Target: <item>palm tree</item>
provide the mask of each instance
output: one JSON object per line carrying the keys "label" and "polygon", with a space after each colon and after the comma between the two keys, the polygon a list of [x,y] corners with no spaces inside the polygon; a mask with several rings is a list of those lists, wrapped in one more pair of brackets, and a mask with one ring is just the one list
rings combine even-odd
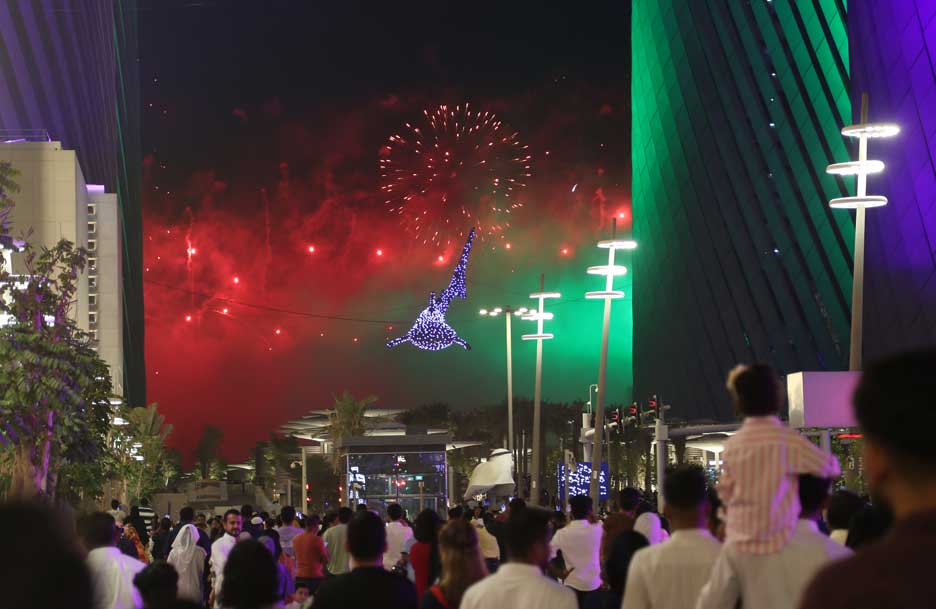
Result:
{"label": "palm tree", "polygon": [[[365,414],[368,408],[377,401],[377,397],[372,395],[358,400],[346,389],[341,396],[334,396],[334,409],[329,415],[328,435],[331,442],[335,443],[340,439],[364,434],[368,426]],[[336,468],[338,464],[337,459],[337,453],[333,451],[333,461]]]}
{"label": "palm tree", "polygon": [[[363,435],[368,425],[365,415],[367,408],[377,401],[377,397],[372,395],[358,400],[346,389],[341,396],[334,396],[334,409],[329,415],[328,435],[331,442],[336,444],[339,439]],[[346,490],[347,486],[346,472],[340,468],[340,459],[337,449],[332,451],[332,465],[335,472],[339,473],[341,488]],[[344,497],[342,496],[340,504],[344,505]]]}

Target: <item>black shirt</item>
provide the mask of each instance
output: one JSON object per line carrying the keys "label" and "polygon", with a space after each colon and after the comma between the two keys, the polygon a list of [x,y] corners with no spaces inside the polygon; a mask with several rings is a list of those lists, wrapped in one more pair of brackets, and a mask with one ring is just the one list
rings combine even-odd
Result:
{"label": "black shirt", "polygon": [[820,571],[805,592],[800,605],[801,609],[862,609],[866,608],[913,609],[932,606],[936,597],[936,579],[933,575],[933,558],[936,554],[936,509],[916,513],[896,523],[889,534],[879,541],[863,547],[854,556],[831,564]]}
{"label": "black shirt", "polygon": [[418,601],[415,588],[409,580],[402,576],[393,574],[381,567],[357,567],[349,573],[326,579],[318,588],[312,605],[313,609],[418,609]]}

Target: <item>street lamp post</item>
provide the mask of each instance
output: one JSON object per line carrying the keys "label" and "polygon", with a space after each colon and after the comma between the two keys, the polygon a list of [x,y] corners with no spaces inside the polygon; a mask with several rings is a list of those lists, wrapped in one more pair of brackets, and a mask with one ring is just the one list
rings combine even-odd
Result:
{"label": "street lamp post", "polygon": [[615,250],[630,250],[636,248],[636,241],[615,239],[616,220],[612,220],[612,234],[610,240],[599,241],[598,248],[608,249],[608,264],[588,267],[587,274],[605,276],[605,289],[601,291],[592,291],[585,294],[586,299],[604,299],[602,335],[596,403],[594,410],[594,418],[595,440],[593,445],[590,490],[592,501],[596,509],[599,505],[600,495],[600,474],[602,459],[602,435],[604,428],[604,398],[608,394],[606,379],[611,307],[611,300],[624,298],[624,292],[612,289],[614,276],[624,275],[628,269],[624,266],[615,264]]}
{"label": "street lamp post", "polygon": [[559,292],[546,292],[544,288],[544,275],[540,276],[540,291],[530,294],[530,298],[538,301],[538,309],[523,316],[524,320],[537,322],[537,333],[522,335],[522,340],[535,340],[537,344],[535,381],[532,460],[531,485],[531,504],[535,506],[540,505],[540,470],[541,448],[541,392],[542,370],[542,341],[554,338],[553,334],[544,332],[544,321],[553,319],[553,314],[544,311],[544,299],[560,298]]}
{"label": "street lamp post", "polygon": [[505,317],[506,335],[506,351],[507,385],[508,423],[507,434],[508,438],[507,447],[513,456],[514,449],[513,422],[513,407],[512,400],[513,396],[512,379],[512,338],[511,319],[513,315],[522,315],[529,310],[525,307],[521,307],[515,310],[509,305],[502,307],[496,307],[492,309],[481,309],[479,313],[483,316],[495,317],[503,313]]}
{"label": "street lamp post", "polygon": [[853,175],[857,177],[856,196],[835,198],[828,202],[833,209],[856,209],[852,307],[849,370],[856,371],[861,369],[863,322],[863,294],[865,227],[866,208],[885,206],[888,201],[886,197],[877,195],[867,195],[867,175],[884,171],[884,163],[878,160],[868,160],[867,155],[868,138],[893,137],[901,131],[898,125],[887,123],[868,123],[868,94],[862,93],[860,123],[844,127],[841,132],[845,137],[855,137],[859,139],[859,160],[832,164],[827,167],[827,173],[835,175]]}

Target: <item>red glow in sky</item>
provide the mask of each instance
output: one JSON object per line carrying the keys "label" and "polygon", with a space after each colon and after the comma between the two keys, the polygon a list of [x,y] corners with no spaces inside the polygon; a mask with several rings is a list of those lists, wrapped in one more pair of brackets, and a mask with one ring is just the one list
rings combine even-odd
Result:
{"label": "red glow in sky", "polygon": [[[437,363],[464,354],[385,350],[384,341],[409,327],[430,292],[447,285],[452,252],[444,245],[418,242],[384,206],[374,159],[387,132],[373,128],[369,112],[352,112],[344,122],[335,120],[334,131],[307,132],[291,124],[282,125],[282,140],[264,153],[269,169],[255,156],[243,157],[233,169],[195,171],[173,188],[146,189],[144,258],[152,264],[145,280],[148,401],[157,402],[174,430],[168,441],[190,460],[206,423],[224,427],[222,453],[229,462],[243,461],[256,441],[266,439],[286,421],[332,405],[332,396],[347,389],[358,396],[377,394],[382,406],[407,408],[434,400],[499,398],[502,387],[479,385],[447,395]],[[607,211],[600,213],[590,199],[599,179],[590,164],[570,178],[558,170],[551,182],[529,184],[529,196],[537,201],[536,217],[523,210],[511,216],[510,238],[487,244],[471,255],[469,299],[496,298],[514,268],[535,243],[559,243],[564,256],[577,256],[576,244],[594,240],[591,229],[617,212],[621,194],[608,192]],[[538,134],[524,125],[524,136],[539,159],[554,126],[570,119],[557,110]],[[553,164],[574,155],[550,140]],[[481,367],[488,356],[481,342],[470,354]],[[506,105],[497,112],[507,118],[523,115]],[[363,144],[371,131],[380,133],[372,148]],[[149,184],[159,175],[156,163],[145,177]],[[466,303],[458,303],[452,319],[464,314]],[[184,255],[197,244],[197,258]],[[577,181],[578,187],[570,194],[568,184]],[[436,377],[427,383],[419,374]]]}

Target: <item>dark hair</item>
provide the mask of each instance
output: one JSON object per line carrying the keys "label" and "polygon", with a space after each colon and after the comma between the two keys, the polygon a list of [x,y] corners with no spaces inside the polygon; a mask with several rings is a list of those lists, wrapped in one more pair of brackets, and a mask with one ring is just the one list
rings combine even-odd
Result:
{"label": "dark hair", "polygon": [[356,507],[355,511],[357,512],[361,512],[369,510],[368,509],[368,507],[366,503],[359,503]]}
{"label": "dark hair", "polygon": [[240,511],[242,516],[248,523],[253,514],[253,506],[249,504],[244,504]]}
{"label": "dark hair", "polygon": [[111,499],[111,507],[114,511],[115,510],[119,509],[119,501],[115,499]]}
{"label": "dark hair", "polygon": [[140,517],[140,513],[139,506],[135,505],[131,507],[130,516],[132,518],[136,518]]}
{"label": "dark hair", "polygon": [[224,566],[221,596],[223,606],[235,609],[257,609],[276,603],[279,573],[273,557],[261,543],[255,540],[249,539],[237,543],[232,549]]}
{"label": "dark hair", "polygon": [[521,509],[526,507],[526,503],[525,500],[519,497],[515,497],[511,499],[508,505],[509,509]]}
{"label": "dark hair", "polygon": [[194,512],[193,508],[189,506],[184,506],[180,511],[180,522],[186,523],[191,522],[194,518]]}
{"label": "dark hair", "polygon": [[354,515],[354,512],[348,507],[341,507],[338,511],[337,515],[339,523],[346,524],[350,522]]}
{"label": "dark hair", "polygon": [[936,425],[936,348],[903,353],[873,363],[865,369],[854,393],[854,409],[859,425],[868,438],[879,443],[899,460],[902,474],[917,477],[936,478],[936,446],[931,437],[931,431]]}
{"label": "dark hair", "polygon": [[577,495],[569,498],[569,503],[572,519],[578,520],[586,518],[592,510],[593,504],[591,497],[587,495]]}
{"label": "dark hair", "polygon": [[399,504],[393,503],[387,506],[387,515],[392,521],[396,521],[403,517],[403,509]]}
{"label": "dark hair", "polygon": [[528,556],[531,549],[538,543],[548,543],[549,535],[550,511],[535,507],[524,507],[522,508],[512,508],[506,523],[506,547],[510,558],[522,559]]}
{"label": "dark hair", "polygon": [[456,505],[448,510],[448,515],[449,519],[457,519],[462,517],[464,509],[461,505]]}
{"label": "dark hair", "polygon": [[619,495],[619,499],[620,509],[626,511],[631,511],[636,509],[641,500],[640,492],[635,488],[627,487],[620,490]]}
{"label": "dark hair", "polygon": [[295,589],[297,590],[301,588],[303,588],[310,592],[311,592],[311,588],[309,583],[306,581],[297,581],[295,584]]}
{"label": "dark hair", "polygon": [[284,506],[281,510],[280,515],[285,526],[290,525],[296,516],[296,509],[292,506]]}
{"label": "dark hair", "polygon": [[273,554],[274,558],[278,561],[283,553],[280,535],[276,529],[271,529],[263,532],[260,538],[264,537],[268,537],[273,541],[274,545],[274,549]]}
{"label": "dark hair", "polygon": [[228,516],[232,515],[241,516],[241,512],[239,510],[235,509],[231,508],[233,509],[228,509],[224,514],[223,518],[222,519],[222,523],[226,523]]}
{"label": "dark hair", "polygon": [[619,534],[613,541],[608,557],[605,563],[605,569],[608,583],[612,590],[619,598],[623,596],[630,562],[637,551],[649,545],[645,536],[635,531],[626,531]]}
{"label": "dark hair", "polygon": [[156,607],[162,607],[174,600],[177,596],[178,575],[176,569],[169,563],[160,560],[148,565],[133,577],[133,584],[139,591],[144,602],[145,608]]}
{"label": "dark hair", "polygon": [[159,523],[159,530],[166,531],[170,531],[172,527],[172,521],[167,517],[163,517]]}
{"label": "dark hair", "polygon": [[317,530],[321,524],[321,519],[318,514],[311,514],[306,518],[305,525],[307,529],[312,529]]}
{"label": "dark hair", "polygon": [[[66,526],[66,515],[39,503],[14,502],[0,505],[0,536],[5,548],[17,550],[0,552],[0,589],[3,595],[3,607],[29,607],[37,609],[57,609],[64,606],[73,609],[91,609],[94,603],[91,577],[71,533]],[[113,518],[110,522],[113,531]]]}
{"label": "dark hair", "polygon": [[102,547],[113,546],[115,543],[115,518],[106,512],[96,512],[86,515],[79,519],[78,524],[78,531],[86,546],[90,550]]}
{"label": "dark hair", "polygon": [[829,527],[833,529],[848,529],[852,519],[857,513],[861,511],[866,504],[857,494],[847,490],[838,490],[830,498],[827,510],[827,518]]}
{"label": "dark hair", "polygon": [[382,556],[386,549],[386,533],[385,526],[381,518],[372,512],[364,511],[356,514],[349,524],[347,534],[347,543],[348,551],[354,559],[364,562],[374,560]]}
{"label": "dark hair", "polygon": [[893,514],[887,506],[878,503],[866,506],[854,516],[850,525],[846,542],[846,546],[854,550],[878,540],[886,534],[893,522]]}
{"label": "dark hair", "polygon": [[418,542],[427,543],[433,543],[437,541],[439,530],[443,522],[436,511],[426,508],[417,515],[412,528],[414,537]]}
{"label": "dark hair", "polygon": [[703,469],[697,465],[683,465],[671,469],[666,474],[663,484],[663,496],[667,504],[678,510],[691,510],[698,509],[707,499],[707,482]]}
{"label": "dark hair", "polygon": [[801,507],[801,514],[812,514],[821,508],[823,502],[828,495],[829,487],[830,489],[831,479],[817,477],[809,474],[801,474],[798,481],[799,485],[799,499]]}
{"label": "dark hair", "polygon": [[727,378],[726,386],[739,413],[743,416],[761,416],[779,414],[783,401],[783,388],[777,375],[770,366],[764,364],[738,365],[730,371]]}

